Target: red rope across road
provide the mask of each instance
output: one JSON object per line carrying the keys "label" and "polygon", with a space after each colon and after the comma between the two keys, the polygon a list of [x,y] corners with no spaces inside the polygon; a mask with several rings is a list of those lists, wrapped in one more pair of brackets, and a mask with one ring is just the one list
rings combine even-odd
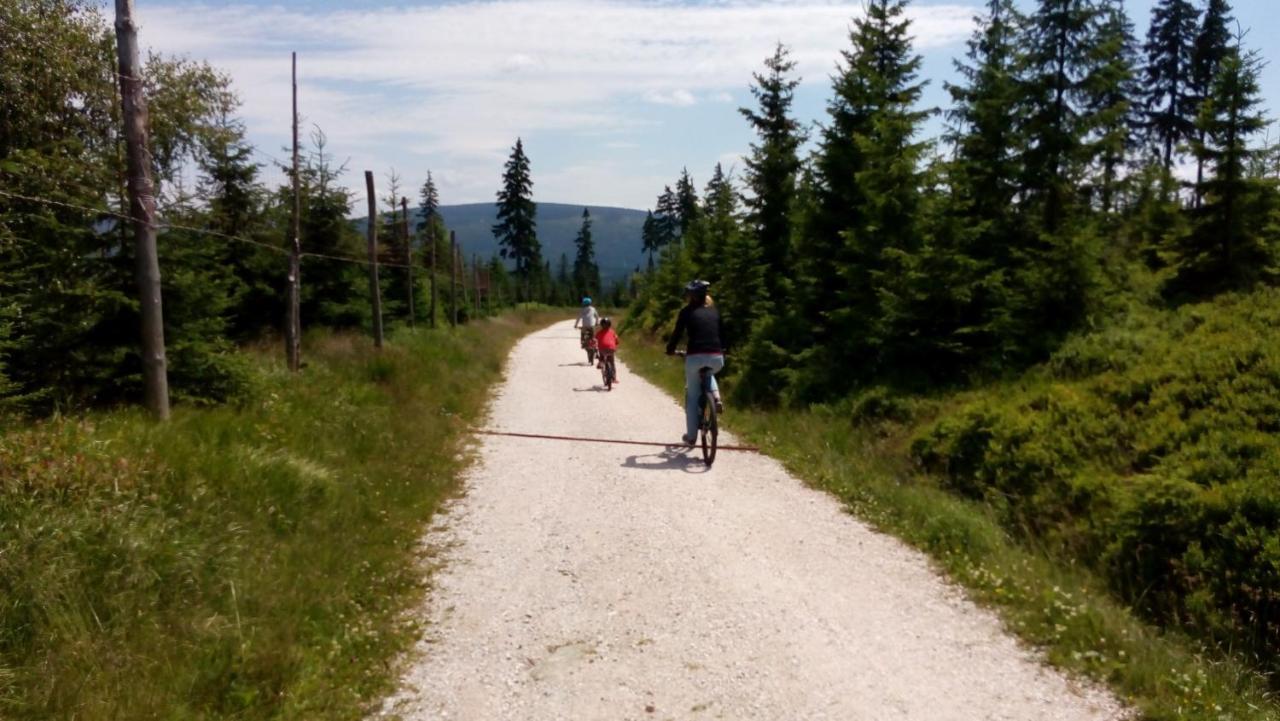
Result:
{"label": "red rope across road", "polygon": [[[678,443],[668,443],[611,439],[604,439],[538,434],[496,431],[477,429],[471,429],[472,433],[481,435],[502,436],[553,440],[632,445],[666,447],[686,447]],[[718,445],[718,450],[752,452],[759,452],[758,447],[742,446],[734,446]]]}

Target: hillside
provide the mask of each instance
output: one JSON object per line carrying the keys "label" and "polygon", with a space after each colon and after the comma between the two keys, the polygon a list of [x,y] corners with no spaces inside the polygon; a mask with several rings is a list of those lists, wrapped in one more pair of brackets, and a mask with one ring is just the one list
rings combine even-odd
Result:
{"label": "hillside", "polygon": [[[646,215],[645,211],[612,207],[586,206],[591,214],[598,261],[605,282],[624,277],[642,262],[641,229]],[[440,211],[448,227],[456,232],[459,242],[468,254],[492,255],[499,250],[491,228],[496,222],[496,206],[490,202],[441,206]],[[544,256],[555,266],[562,252],[572,260],[575,252],[574,242],[581,224],[583,206],[555,203],[538,203],[537,228]]]}

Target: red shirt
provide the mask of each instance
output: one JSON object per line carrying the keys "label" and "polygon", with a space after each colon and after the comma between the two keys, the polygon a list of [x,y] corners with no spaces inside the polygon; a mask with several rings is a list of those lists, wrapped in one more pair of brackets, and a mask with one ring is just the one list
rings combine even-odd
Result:
{"label": "red shirt", "polygon": [[618,337],[612,328],[598,331],[596,337],[599,349],[613,351],[617,349],[619,342]]}

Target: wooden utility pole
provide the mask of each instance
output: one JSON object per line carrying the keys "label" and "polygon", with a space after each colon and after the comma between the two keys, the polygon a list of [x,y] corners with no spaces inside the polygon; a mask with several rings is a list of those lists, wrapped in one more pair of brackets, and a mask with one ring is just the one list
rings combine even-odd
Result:
{"label": "wooden utility pole", "polygon": [[407,289],[409,313],[408,319],[410,328],[415,327],[416,308],[414,298],[414,288],[412,242],[410,237],[407,203],[407,197],[402,197],[401,202],[405,253],[406,263]]}
{"label": "wooden utility pole", "polygon": [[366,170],[365,175],[368,199],[368,224],[367,229],[369,268],[370,296],[373,320],[373,332],[375,347],[381,349],[383,345],[383,329],[378,272],[377,245],[377,236],[378,214],[374,183],[373,172]]}
{"label": "wooden utility pole", "polygon": [[437,244],[432,227],[432,221],[428,221],[428,242],[430,245],[430,290],[431,294],[430,303],[430,328],[435,329],[437,325]]}
{"label": "wooden utility pole", "polygon": [[456,233],[450,230],[451,266],[450,309],[451,326],[456,328],[458,321],[457,294],[457,265],[458,251],[456,237]]}
{"label": "wooden utility pole", "polygon": [[297,84],[297,74],[296,51],[292,55],[292,191],[293,197],[292,201],[290,234],[291,238],[288,274],[288,306],[286,324],[286,351],[288,367],[294,373],[300,369],[300,342],[301,335],[300,312],[300,281],[301,259],[300,232],[300,195]]}
{"label": "wooden utility pole", "polygon": [[132,0],[116,0],[116,31],[122,106],[127,153],[128,191],[135,244],[135,271],[139,294],[141,318],[141,348],[145,404],[156,419],[165,420],[170,414],[162,307],[161,280],[156,243],[154,187],[150,172],[148,140],[148,111],[142,79],[139,74],[139,52]]}

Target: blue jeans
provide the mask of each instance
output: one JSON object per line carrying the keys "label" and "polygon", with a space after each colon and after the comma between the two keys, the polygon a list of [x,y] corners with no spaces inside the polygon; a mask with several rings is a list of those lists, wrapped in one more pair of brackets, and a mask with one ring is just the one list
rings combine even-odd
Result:
{"label": "blue jeans", "polygon": [[700,423],[699,400],[702,393],[702,385],[700,375],[700,370],[705,367],[711,369],[712,375],[710,385],[713,393],[718,392],[718,386],[713,375],[724,367],[724,356],[717,354],[698,354],[686,356],[686,413],[687,429],[686,438],[695,438]]}

